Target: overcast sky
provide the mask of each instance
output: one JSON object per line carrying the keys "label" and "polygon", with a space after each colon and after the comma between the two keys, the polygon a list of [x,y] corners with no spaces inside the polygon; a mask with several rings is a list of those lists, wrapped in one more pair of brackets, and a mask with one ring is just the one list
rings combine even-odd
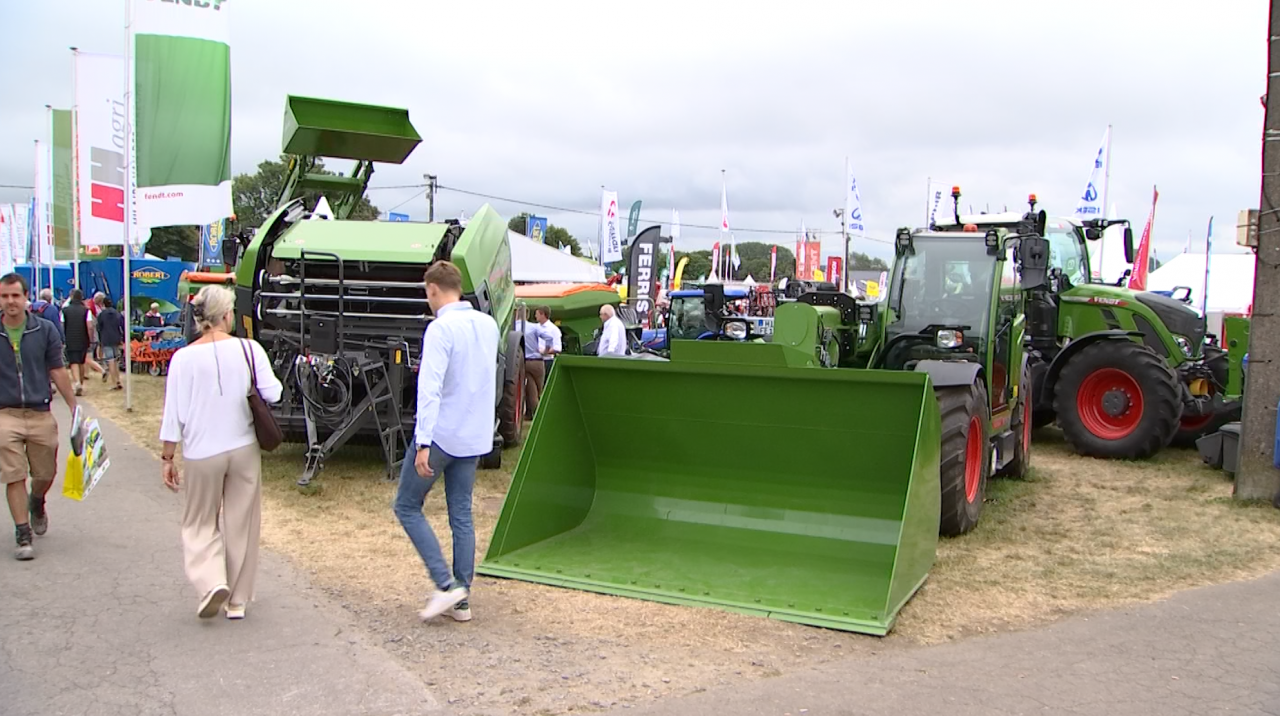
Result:
{"label": "overcast sky", "polygon": [[[643,199],[645,220],[664,222],[679,208],[686,240],[708,248],[716,232],[687,226],[718,224],[721,170],[726,170],[731,224],[738,239],[794,243],[794,235],[749,231],[839,230],[831,210],[842,205],[845,156],[856,169],[869,236],[888,241],[896,227],[924,221],[927,180],[963,186],[965,207],[1018,210],[1032,191],[1051,214],[1070,214],[1083,190],[1105,128],[1113,125],[1110,199],[1141,233],[1154,184],[1161,190],[1153,237],[1162,260],[1182,250],[1190,230],[1199,248],[1212,214],[1219,245],[1233,244],[1236,213],[1258,204],[1268,4],[1260,0],[1202,3],[951,1],[741,2],[416,2],[409,0],[227,0],[233,16],[233,172],[246,172],[279,152],[284,97],[295,94],[406,107],[424,140],[403,166],[380,166],[374,185],[420,184],[424,173],[438,174],[441,185],[559,207],[596,209],[601,185],[619,192],[622,207]],[[31,185],[34,139],[47,136],[45,104],[68,108],[72,101],[72,45],[88,51],[123,53],[126,0],[1,1],[0,184]],[[425,219],[426,202],[419,191],[402,189],[372,192],[374,203]],[[436,216],[471,214],[486,200],[442,189]],[[534,209],[584,239],[597,232],[595,217]],[[854,247],[888,256],[889,245],[861,240]],[[515,203],[492,202],[503,216],[530,209]],[[24,200],[28,191],[0,189],[0,202]]]}

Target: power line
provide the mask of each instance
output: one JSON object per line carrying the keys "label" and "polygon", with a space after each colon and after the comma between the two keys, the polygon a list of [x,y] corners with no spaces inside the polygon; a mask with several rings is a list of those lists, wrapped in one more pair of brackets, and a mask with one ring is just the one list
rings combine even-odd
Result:
{"label": "power line", "polygon": [[0,184],[0,189],[15,189],[32,190],[35,188],[31,186],[14,185],[6,184]]}
{"label": "power line", "polygon": [[[599,210],[590,210],[565,207],[494,195],[460,188],[437,184],[437,190],[449,191],[485,199],[523,206],[544,209],[550,211],[596,217],[600,214]],[[793,236],[797,234],[797,230],[747,228],[734,228],[731,233],[749,233],[783,235]],[[718,231],[721,227],[710,225],[688,224],[681,222],[681,228],[712,230]],[[891,245],[892,241],[859,234],[849,234],[853,237]],[[641,217],[645,222],[662,224],[669,222],[646,217]],[[426,185],[416,185],[416,188],[425,188]]]}

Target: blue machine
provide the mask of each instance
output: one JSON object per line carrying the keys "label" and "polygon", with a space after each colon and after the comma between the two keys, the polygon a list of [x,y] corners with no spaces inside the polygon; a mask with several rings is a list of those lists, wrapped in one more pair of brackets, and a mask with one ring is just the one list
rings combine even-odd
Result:
{"label": "blue machine", "polygon": [[[659,349],[667,348],[667,337],[690,340],[719,340],[725,338],[723,331],[712,330],[713,323],[709,318],[704,288],[675,290],[669,293],[670,305],[666,329],[661,335],[646,336],[644,340],[647,346]],[[744,340],[751,336],[759,337],[772,335],[772,318],[755,316],[738,316],[734,315],[729,323],[745,322],[749,328],[749,334],[732,339]],[[750,300],[751,294],[749,289],[739,286],[723,287],[723,301]],[[711,312],[718,314],[718,309],[712,307]]]}

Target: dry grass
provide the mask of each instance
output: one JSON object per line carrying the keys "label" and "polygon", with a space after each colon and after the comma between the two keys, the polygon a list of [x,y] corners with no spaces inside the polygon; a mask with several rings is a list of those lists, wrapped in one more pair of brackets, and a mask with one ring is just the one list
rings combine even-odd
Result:
{"label": "dry grass", "polygon": [[[893,636],[882,641],[705,609],[682,608],[482,577],[473,602],[478,619],[464,628],[416,622],[414,615],[428,587],[424,569],[391,512],[394,484],[386,481],[378,450],[349,447],[328,463],[314,494],[302,494],[294,485],[302,466],[300,449],[290,445],[264,458],[264,540],[337,598],[455,707],[559,713],[637,702],[785,672],[853,653],[899,644],[934,643],[972,634],[1039,624],[1078,611],[1160,598],[1183,588],[1255,576],[1280,567],[1280,511],[1233,503],[1225,475],[1202,466],[1193,451],[1170,450],[1147,463],[1103,462],[1071,455],[1054,429],[1037,433],[1033,475],[1025,481],[993,481],[983,522],[970,536],[942,541],[929,583],[904,611]],[[164,381],[141,375],[134,380],[134,413],[123,414],[120,393],[89,395],[96,406],[146,445],[155,447]],[[480,471],[474,493],[478,554],[484,554],[518,455],[504,455],[504,471]],[[428,499],[427,514],[449,552],[443,500],[437,494]],[[464,662],[487,670],[483,680],[449,667]]]}

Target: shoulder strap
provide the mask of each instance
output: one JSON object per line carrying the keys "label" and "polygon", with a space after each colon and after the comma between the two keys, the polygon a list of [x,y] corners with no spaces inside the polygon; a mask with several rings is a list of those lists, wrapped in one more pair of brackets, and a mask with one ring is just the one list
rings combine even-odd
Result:
{"label": "shoulder strap", "polygon": [[256,361],[253,355],[253,352],[246,340],[240,339],[239,341],[250,371],[251,385],[251,390],[256,392],[257,388],[256,375]]}

